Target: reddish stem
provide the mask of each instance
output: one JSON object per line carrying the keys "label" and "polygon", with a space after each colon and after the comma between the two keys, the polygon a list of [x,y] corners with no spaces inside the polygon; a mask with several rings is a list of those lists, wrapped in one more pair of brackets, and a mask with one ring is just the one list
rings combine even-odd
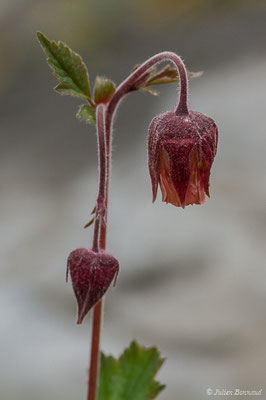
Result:
{"label": "reddish stem", "polygon": [[93,311],[92,333],[91,344],[91,352],[90,361],[89,378],[88,393],[87,400],[95,400],[97,391],[97,381],[99,365],[99,358],[100,336],[101,327],[102,309],[102,300],[99,300],[97,304],[94,306]]}
{"label": "reddish stem", "polygon": [[[96,109],[97,128],[99,163],[99,185],[98,194],[95,211],[95,219],[93,243],[93,251],[97,252],[101,249],[105,249],[106,236],[105,213],[107,205],[105,201],[106,195],[106,161],[105,130],[105,118],[104,116],[105,106],[101,104]],[[102,300],[99,300],[93,309],[92,332],[90,361],[88,390],[87,399],[90,400],[95,400],[97,393],[97,384],[99,365],[99,359],[100,337],[102,313],[102,306],[103,308]]]}
{"label": "reddish stem", "polygon": [[162,52],[152,57],[145,62],[140,66],[128,77],[120,84],[116,91],[113,95],[107,107],[106,114],[106,128],[107,140],[108,138],[107,125],[111,126],[112,118],[116,107],[124,95],[135,89],[134,85],[142,75],[154,65],[168,60],[174,63],[177,69],[179,77],[180,85],[180,92],[176,108],[176,112],[187,114],[188,112],[188,106],[187,102],[188,94],[188,83],[187,74],[185,66],[183,62],[179,56],[172,52]]}
{"label": "reddish stem", "polygon": [[153,65],[169,60],[175,64],[178,72],[180,84],[180,91],[176,109],[176,114],[188,114],[188,80],[185,65],[179,56],[172,52],[162,52],[152,57],[141,65],[119,85],[108,104],[105,113],[105,124],[106,146],[106,196],[105,201],[107,211],[109,185],[111,148],[112,134],[112,122],[115,111],[119,103],[124,96],[136,89],[136,82],[140,81],[146,76],[147,72]]}
{"label": "reddish stem", "polygon": [[92,251],[99,252],[99,243],[100,229],[102,224],[105,224],[105,212],[107,205],[105,201],[106,195],[106,177],[107,173],[106,162],[106,149],[105,120],[105,106],[102,104],[98,105],[96,110],[97,130],[98,145],[99,171],[99,176],[98,193],[95,210],[95,218],[94,231]]}
{"label": "reddish stem", "polygon": [[[102,319],[103,299],[100,299],[93,309],[92,333],[91,344],[90,369],[89,367],[89,380],[87,400],[95,400],[97,393],[97,385],[99,366],[99,361],[100,339],[101,327]],[[103,225],[101,225],[100,236],[100,248],[105,250],[106,236],[106,227]]]}
{"label": "reddish stem", "polygon": [[[169,52],[164,52],[154,56],[149,59],[133,72],[117,89],[107,105],[107,109],[103,104],[98,105],[96,110],[98,134],[99,164],[100,172],[99,185],[99,189],[96,206],[96,213],[94,229],[93,250],[98,251],[106,248],[106,223],[108,204],[108,197],[110,173],[111,144],[112,136],[112,122],[114,113],[117,106],[123,96],[136,89],[136,83],[145,78],[149,69],[155,64],[168,60],[172,61],[175,65],[179,74],[180,84],[180,93],[176,109],[176,114],[188,114],[187,96],[188,90],[188,85],[186,69],[181,59],[175,53]],[[87,400],[96,400],[98,371],[99,367],[99,356],[100,336],[102,312],[102,299],[93,307],[93,319],[90,363],[88,393]]]}

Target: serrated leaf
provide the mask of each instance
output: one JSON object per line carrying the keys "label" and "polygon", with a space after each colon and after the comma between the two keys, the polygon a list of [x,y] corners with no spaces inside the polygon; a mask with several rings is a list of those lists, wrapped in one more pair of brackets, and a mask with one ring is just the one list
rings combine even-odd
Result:
{"label": "serrated leaf", "polygon": [[94,100],[96,104],[103,103],[107,103],[115,91],[116,87],[112,80],[97,76],[95,81],[94,92]]}
{"label": "serrated leaf", "polygon": [[96,123],[96,112],[94,107],[93,106],[85,105],[81,105],[76,115],[78,118],[90,123],[93,125],[97,124]]}
{"label": "serrated leaf", "polygon": [[62,42],[51,41],[44,35],[40,32],[37,32],[37,36],[43,49],[47,56],[47,60],[53,71],[60,83],[55,89],[56,90],[61,93],[84,98],[90,100],[91,98],[88,73],[87,69],[80,55],[71,50],[67,45]]}
{"label": "serrated leaf", "polygon": [[111,356],[105,356],[102,352],[101,357],[101,364],[99,386],[97,400],[152,400],[162,391],[165,386],[154,380],[154,377],[165,360],[160,357],[160,354],[156,348],[147,348],[139,346],[134,340],[118,359]]}

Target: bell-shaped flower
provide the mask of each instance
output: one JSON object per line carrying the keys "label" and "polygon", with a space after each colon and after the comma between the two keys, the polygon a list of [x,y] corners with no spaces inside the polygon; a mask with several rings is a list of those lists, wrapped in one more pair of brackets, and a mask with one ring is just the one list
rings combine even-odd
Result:
{"label": "bell-shaped flower", "polygon": [[155,201],[157,195],[158,183],[161,188],[163,201],[174,205],[184,207],[191,204],[200,204],[204,203],[206,196],[209,196],[209,182],[211,167],[217,150],[218,130],[214,121],[210,118],[198,112],[190,111],[186,114],[177,115],[176,111],[170,111],[153,118],[149,129],[148,144],[149,170],[151,178],[153,194],[153,201]]}

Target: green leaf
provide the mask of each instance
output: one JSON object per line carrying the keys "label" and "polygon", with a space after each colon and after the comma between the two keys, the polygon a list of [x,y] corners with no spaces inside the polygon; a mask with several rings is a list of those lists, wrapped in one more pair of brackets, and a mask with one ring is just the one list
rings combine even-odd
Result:
{"label": "green leaf", "polygon": [[94,92],[94,100],[96,104],[109,102],[108,101],[116,90],[115,84],[109,79],[97,76],[95,81]]}
{"label": "green leaf", "polygon": [[160,357],[160,354],[156,348],[147,348],[139,346],[134,340],[130,345],[118,359],[111,356],[105,356],[102,352],[101,357],[101,364],[99,386],[97,400],[152,400],[166,387],[153,379],[153,378],[165,360]]}
{"label": "green leaf", "polygon": [[40,32],[37,32],[37,36],[43,49],[47,56],[47,60],[53,70],[55,75],[59,81],[59,85],[55,87],[55,90],[63,94],[65,94],[85,98],[91,101],[88,72],[85,64],[80,56],[63,43],[59,41],[60,42],[51,41]]}
{"label": "green leaf", "polygon": [[95,125],[96,123],[96,112],[94,107],[93,106],[85,105],[81,105],[76,115],[79,119],[83,120],[90,123],[90,124]]}

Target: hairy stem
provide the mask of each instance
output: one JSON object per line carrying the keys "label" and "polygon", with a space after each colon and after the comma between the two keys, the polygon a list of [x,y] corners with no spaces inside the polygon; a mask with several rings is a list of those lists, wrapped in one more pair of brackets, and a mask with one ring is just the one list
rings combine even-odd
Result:
{"label": "hairy stem", "polygon": [[106,176],[106,207],[108,203],[108,192],[110,169],[111,146],[112,136],[112,124],[115,111],[119,103],[124,96],[133,91],[136,90],[136,83],[140,82],[145,76],[148,76],[147,71],[154,65],[168,60],[174,63],[178,71],[180,84],[180,91],[177,105],[175,110],[176,114],[188,114],[188,80],[185,65],[179,56],[172,52],[162,52],[152,57],[141,65],[119,85],[109,102],[106,109],[105,123],[106,145],[106,167],[107,171]]}
{"label": "hairy stem", "polygon": [[[106,226],[105,217],[107,205],[105,201],[106,195],[106,171],[107,173],[106,164],[106,155],[105,132],[105,106],[101,104],[97,108],[96,112],[99,160],[99,184],[98,195],[95,210],[95,218],[93,242],[93,251],[97,252],[101,249],[105,249]],[[99,356],[100,338],[102,314],[102,306],[103,308],[102,300],[99,300],[93,309],[92,333],[91,344],[90,366],[89,371],[89,379],[87,400],[95,400],[97,393],[97,383],[99,364]]]}
{"label": "hairy stem", "polygon": [[106,161],[105,124],[105,106],[102,104],[98,105],[96,110],[97,128],[98,147],[99,167],[99,178],[98,193],[95,210],[95,218],[94,231],[92,251],[99,252],[99,243],[100,229],[102,224],[105,224],[105,211],[106,205],[105,201],[106,193]]}
{"label": "hairy stem", "polygon": [[[107,106],[105,122],[106,142],[107,170],[106,187],[106,197],[108,194],[109,177],[110,155],[112,132],[112,123],[114,114],[117,107],[122,98],[129,93],[136,90],[136,83],[138,82],[147,75],[147,71],[154,65],[168,60],[174,63],[178,71],[180,84],[180,91],[177,105],[175,110],[176,114],[188,114],[188,80],[185,65],[179,56],[172,52],[162,52],[150,58],[140,66],[119,85],[109,102]],[[106,198],[106,203],[108,201],[107,196]]]}
{"label": "hairy stem", "polygon": [[[106,118],[106,124],[111,126],[111,121],[116,107],[124,95],[135,89],[135,83],[154,65],[168,60],[174,63],[177,69],[179,75],[180,87],[180,92],[176,108],[176,112],[187,114],[188,112],[188,106],[187,102],[188,94],[188,83],[187,74],[185,66],[183,62],[179,56],[172,52],[162,52],[152,57],[145,62],[140,66],[127,78],[120,84],[116,91],[113,95],[107,107]],[[108,133],[107,136],[108,139]]]}
{"label": "hairy stem", "polygon": [[[130,92],[137,89],[137,84],[149,76],[148,71],[155,64],[168,60],[174,63],[178,71],[180,83],[180,92],[178,102],[175,110],[176,114],[188,114],[187,96],[188,92],[188,85],[186,69],[181,59],[175,53],[169,52],[163,52],[152,57],[145,62],[138,68],[127,78],[122,82],[113,95],[106,107],[102,104],[98,105],[96,111],[98,135],[99,161],[100,175],[99,182],[99,188],[95,212],[96,214],[95,219],[93,243],[93,250],[98,251],[106,248],[106,223],[108,204],[108,197],[110,173],[111,146],[112,134],[112,124],[114,113],[121,99]],[[93,307],[93,319],[89,378],[88,395],[87,400],[96,400],[99,357],[100,334],[102,314],[102,299]]]}
{"label": "hairy stem", "polygon": [[100,338],[102,314],[102,300],[99,300],[93,309],[92,335],[91,342],[91,354],[90,359],[89,378],[88,391],[87,400],[96,400],[97,390],[98,371],[99,367],[99,358]]}

